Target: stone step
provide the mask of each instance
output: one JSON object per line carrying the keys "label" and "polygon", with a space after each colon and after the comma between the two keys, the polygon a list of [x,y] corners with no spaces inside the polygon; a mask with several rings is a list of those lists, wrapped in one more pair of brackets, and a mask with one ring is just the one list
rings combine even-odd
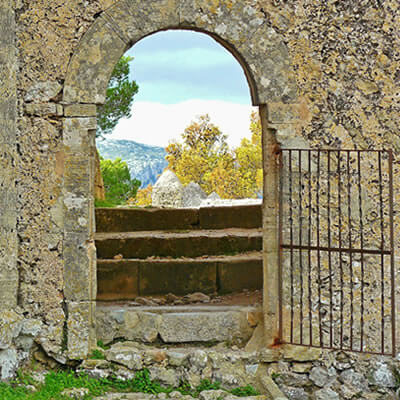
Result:
{"label": "stone step", "polygon": [[141,208],[132,209],[126,208],[96,208],[96,228],[97,232],[125,232],[157,230],[200,229],[214,229],[237,228],[249,229],[262,227],[262,214],[260,205],[252,205],[248,206],[214,207],[205,207],[197,209],[175,209]]}
{"label": "stone step", "polygon": [[184,295],[195,292],[225,294],[237,292],[244,289],[253,290],[262,289],[263,275],[262,252],[252,252],[233,256],[223,256],[200,258],[166,259],[146,259],[98,260],[97,271],[98,293],[97,300],[134,300],[137,296],[160,295],[171,293],[178,295]]}
{"label": "stone step", "polygon": [[196,307],[190,306],[137,307],[129,306],[129,304],[113,304],[101,302],[97,302],[96,312],[97,330],[97,339],[109,343],[118,338],[120,339],[150,343],[160,340],[164,343],[233,342],[240,344],[246,343],[250,339],[255,328],[262,318],[262,312],[261,307],[244,306],[200,306]]}
{"label": "stone step", "polygon": [[172,232],[160,231],[148,231],[117,233],[96,233],[96,241],[97,255],[98,259],[130,258],[167,257],[177,258],[184,257],[193,257],[221,255],[232,255],[252,251],[261,251],[262,247],[262,229],[225,229],[223,230],[214,230],[176,231]]}

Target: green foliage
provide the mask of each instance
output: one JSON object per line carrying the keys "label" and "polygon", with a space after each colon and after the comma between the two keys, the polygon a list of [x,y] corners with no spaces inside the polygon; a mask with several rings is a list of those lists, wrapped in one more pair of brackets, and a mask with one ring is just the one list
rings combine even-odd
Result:
{"label": "green foliage", "polygon": [[98,340],[97,342],[97,346],[102,349],[105,350],[107,350],[111,348],[111,346],[107,345],[106,346],[102,340]]}
{"label": "green foliage", "polygon": [[[65,400],[70,398],[61,394],[64,389],[81,388],[87,388],[90,393],[82,398],[85,400],[90,400],[97,396],[101,396],[109,392],[138,392],[151,394],[155,395],[159,393],[170,393],[175,390],[185,395],[189,395],[197,398],[202,391],[223,389],[220,382],[212,382],[208,380],[203,380],[196,388],[192,388],[187,382],[183,382],[178,388],[163,387],[157,382],[151,380],[149,371],[145,369],[136,373],[134,379],[123,380],[114,377],[97,379],[92,378],[85,374],[77,374],[72,371],[51,372],[46,375],[44,384],[38,383],[31,376],[19,373],[16,380],[8,384],[4,383],[0,383],[0,400]],[[241,397],[257,395],[259,394],[252,386],[248,386],[231,390],[230,393]],[[23,385],[29,385],[34,386],[35,390],[28,389]]]}
{"label": "green foliage", "polygon": [[246,385],[248,386],[236,388],[232,390],[231,391],[232,394],[239,397],[256,396],[260,394],[257,390],[250,385]]}
{"label": "green foliage", "polygon": [[137,93],[139,88],[135,81],[129,82],[129,73],[130,71],[129,62],[133,60],[131,57],[123,56],[118,62],[113,71],[106,94],[106,100],[104,105],[98,107],[97,120],[99,125],[95,136],[100,136],[111,133],[114,128],[122,117],[130,118],[131,114],[131,107],[134,97]]}
{"label": "green foliage", "polygon": [[104,360],[106,358],[104,354],[101,350],[97,349],[94,349],[92,352],[91,356],[90,354],[90,359]]}
{"label": "green foliage", "polygon": [[129,199],[135,197],[141,184],[139,180],[135,179],[131,179],[129,170],[127,164],[119,158],[113,161],[101,159],[100,163],[106,195],[106,201],[97,201],[96,206],[111,206],[115,206],[123,204]]}

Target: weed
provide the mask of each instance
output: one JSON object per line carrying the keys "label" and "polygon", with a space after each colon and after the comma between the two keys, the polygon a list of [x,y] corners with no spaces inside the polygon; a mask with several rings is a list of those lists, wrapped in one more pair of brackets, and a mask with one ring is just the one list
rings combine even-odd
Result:
{"label": "weed", "polygon": [[260,394],[257,390],[250,385],[246,385],[248,386],[236,388],[230,391],[232,394],[239,397],[256,396]]}
{"label": "weed", "polygon": [[104,360],[105,359],[105,355],[104,354],[101,350],[96,349],[92,351],[92,353],[89,358],[92,359],[100,360]]}
{"label": "weed", "polygon": [[97,346],[102,349],[105,350],[111,349],[110,348],[110,346],[104,344],[102,340],[98,340],[97,342]]}
{"label": "weed", "polygon": [[[88,394],[84,396],[83,400],[90,400],[97,396],[101,396],[108,392],[118,392],[122,393],[131,392],[141,392],[155,395],[161,393],[170,393],[175,390],[185,395],[189,395],[193,397],[198,397],[200,393],[205,390],[212,390],[223,389],[220,382],[212,382],[208,380],[202,380],[200,384],[196,388],[192,388],[187,382],[182,382],[178,388],[163,387],[157,382],[151,380],[149,371],[145,369],[136,373],[135,378],[128,380],[124,380],[114,377],[98,379],[92,378],[85,374],[77,374],[72,371],[49,372],[46,376],[43,384],[37,382],[30,376],[19,372],[16,380],[8,384],[4,383],[0,383],[0,400],[64,400],[68,398],[61,394],[65,389],[78,388],[84,388],[88,389]],[[243,388],[238,388],[231,391],[232,394],[239,396],[258,395],[257,391],[249,385]]]}

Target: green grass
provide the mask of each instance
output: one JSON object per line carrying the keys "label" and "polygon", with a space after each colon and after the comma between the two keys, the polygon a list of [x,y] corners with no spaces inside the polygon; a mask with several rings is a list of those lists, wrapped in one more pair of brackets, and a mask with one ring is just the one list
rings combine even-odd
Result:
{"label": "green grass", "polygon": [[[168,388],[163,387],[157,382],[151,380],[149,371],[145,369],[136,373],[135,378],[128,380],[123,380],[116,378],[108,378],[96,379],[88,377],[86,374],[77,374],[72,371],[68,371],[50,372],[46,375],[44,384],[37,383],[31,376],[19,373],[17,379],[10,383],[0,383],[0,400],[65,400],[70,398],[61,394],[64,389],[80,388],[84,388],[88,389],[88,394],[82,399],[87,400],[93,399],[94,396],[101,396],[108,392],[137,392],[153,394],[164,393],[169,393],[176,390],[185,395],[190,395],[197,398],[201,391],[223,389],[220,382],[212,382],[208,380],[202,380],[199,386],[193,388],[187,383],[183,383],[177,388],[168,387]],[[230,391],[234,395],[241,396],[256,395],[259,393],[249,385],[243,388],[237,388]],[[34,391],[25,387],[28,385],[34,386],[36,390]]]}

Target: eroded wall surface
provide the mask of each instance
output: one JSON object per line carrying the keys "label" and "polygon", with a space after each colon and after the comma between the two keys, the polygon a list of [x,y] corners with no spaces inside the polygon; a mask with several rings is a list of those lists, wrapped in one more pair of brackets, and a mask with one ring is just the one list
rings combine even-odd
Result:
{"label": "eroded wall surface", "polygon": [[[70,281],[65,282],[64,269],[65,254],[63,249],[65,204],[62,191],[65,175],[65,157],[62,131],[64,119],[68,114],[61,100],[68,66],[81,38],[102,12],[116,2],[111,0],[16,0],[14,4],[4,1],[0,2],[1,51],[0,126],[1,162],[0,271],[2,309],[13,310],[17,313],[8,319],[3,316],[0,325],[0,356],[9,359],[9,350],[14,351],[10,368],[2,370],[3,377],[9,374],[29,350],[31,341],[23,347],[15,341],[22,335],[33,337],[46,353],[62,362],[67,359],[66,349],[67,311],[65,292]],[[287,146],[330,146],[348,148],[393,148],[395,152],[395,177],[398,173],[400,110],[399,39],[400,13],[397,0],[343,1],[315,1],[243,0],[247,5],[252,6],[283,39],[288,49],[299,92],[296,106],[270,106],[268,115],[270,126],[276,130],[278,140]],[[203,0],[212,13],[229,13],[238,1],[230,0]],[[23,330],[23,320],[42,325],[40,329]],[[79,331],[79,320],[69,321],[69,328]],[[400,180],[395,180],[395,196],[399,199]],[[79,117],[81,110],[71,110],[68,117]],[[14,290],[17,280],[18,265],[18,296]],[[165,3],[175,8],[175,1]],[[16,118],[12,115],[15,102]],[[150,17],[142,14],[146,23]],[[13,307],[18,297],[18,308]],[[400,223],[395,216],[396,227]]]}

